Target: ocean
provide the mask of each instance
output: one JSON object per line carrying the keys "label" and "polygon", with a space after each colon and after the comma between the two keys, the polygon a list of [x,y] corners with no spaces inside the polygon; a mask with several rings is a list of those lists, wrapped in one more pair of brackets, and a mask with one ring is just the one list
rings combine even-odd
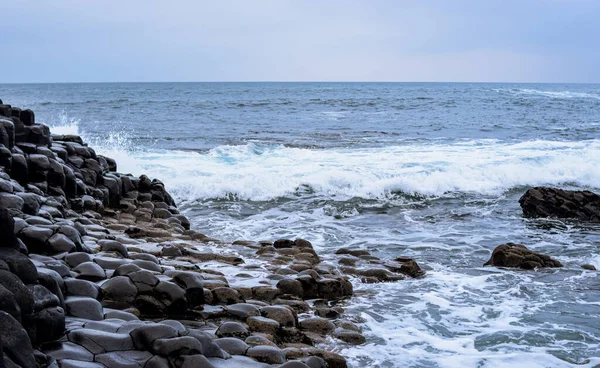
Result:
{"label": "ocean", "polygon": [[[517,200],[529,187],[543,185],[600,192],[600,85],[556,84],[376,83],[108,83],[102,84],[0,84],[0,98],[6,103],[36,111],[36,120],[50,126],[55,134],[79,134],[99,153],[115,158],[122,172],[161,178],[191,222],[194,229],[222,240],[270,240],[301,237],[310,241],[326,261],[340,247],[367,250],[382,258],[413,257],[427,272],[426,277],[391,283],[365,284],[353,279],[356,295],[344,304],[345,315],[360,323],[368,343],[351,347],[331,340],[327,346],[345,356],[354,367],[600,367],[600,273],[580,268],[589,263],[600,269],[600,225],[523,217]],[[527,271],[482,267],[497,244],[516,242],[560,260],[565,268]]]}

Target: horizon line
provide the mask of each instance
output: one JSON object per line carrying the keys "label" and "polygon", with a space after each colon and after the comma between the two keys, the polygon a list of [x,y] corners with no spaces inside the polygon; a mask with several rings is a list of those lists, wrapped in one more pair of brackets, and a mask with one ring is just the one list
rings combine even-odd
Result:
{"label": "horizon line", "polygon": [[505,81],[299,81],[253,80],[241,81],[80,81],[42,82],[0,82],[0,85],[55,84],[149,84],[172,83],[187,83],[191,84],[196,83],[299,83],[360,83],[383,84],[387,83],[404,84],[447,84],[451,83],[456,84],[600,84],[600,82],[539,82],[534,81],[522,82],[513,81],[509,82]]}

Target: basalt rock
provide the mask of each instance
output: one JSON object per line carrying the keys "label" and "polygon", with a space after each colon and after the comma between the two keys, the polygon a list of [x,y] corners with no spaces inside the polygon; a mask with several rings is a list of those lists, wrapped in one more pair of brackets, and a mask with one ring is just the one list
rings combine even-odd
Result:
{"label": "basalt rock", "polygon": [[[221,366],[226,358],[228,366],[278,365],[295,358],[282,349],[287,344],[311,345],[329,337],[352,343],[364,343],[360,330],[336,324],[344,311],[336,303],[353,293],[350,279],[335,266],[321,261],[309,241],[301,239],[267,242],[239,242],[228,244],[191,230],[189,219],[181,214],[161,180],[118,173],[116,161],[98,154],[77,135],[50,135],[48,127],[36,123],[33,112],[5,105],[0,102],[0,195],[0,347],[0,366],[45,367],[204,367]],[[291,362],[314,368],[325,366],[325,361],[343,364],[341,357],[316,349],[302,351],[302,361]],[[414,276],[421,270],[412,260],[398,260],[379,267]],[[244,261],[244,256],[263,258],[262,265]],[[373,261],[373,256],[355,254],[365,263]],[[319,317],[303,318],[314,312]],[[182,318],[181,322],[163,318]],[[164,321],[151,322],[148,318]]]}
{"label": "basalt rock", "polygon": [[487,265],[499,267],[518,268],[529,270],[540,268],[562,267],[563,265],[558,261],[546,255],[540,254],[532,251],[523,245],[511,243],[508,243],[497,246],[494,250],[491,257],[483,266]]}
{"label": "basalt rock", "polygon": [[545,187],[535,187],[527,191],[519,200],[524,215],[530,217],[571,218],[591,222],[600,222],[600,196],[590,191],[576,191]]}

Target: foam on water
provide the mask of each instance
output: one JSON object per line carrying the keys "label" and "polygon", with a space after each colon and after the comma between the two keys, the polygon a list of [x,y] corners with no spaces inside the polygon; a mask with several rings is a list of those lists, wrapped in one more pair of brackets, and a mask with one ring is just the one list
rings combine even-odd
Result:
{"label": "foam on water", "polygon": [[[475,275],[464,274],[438,264],[434,264],[426,279],[384,284],[374,288],[358,284],[355,297],[347,310],[352,313],[360,313],[367,327],[366,332],[371,342],[364,346],[344,348],[340,353],[349,357],[354,367],[395,367],[399,366],[418,367],[512,367],[516,366],[525,367],[596,367],[600,362],[599,356],[571,363],[555,356],[570,344],[569,331],[562,326],[549,324],[535,326],[522,322],[557,301],[552,298],[532,303],[527,294],[533,279],[518,273],[495,270],[481,271],[486,273]],[[598,351],[600,345],[597,338],[588,335],[589,339],[579,345],[591,351]],[[563,329],[566,334],[564,338],[555,338]],[[547,287],[538,283],[539,288]]]}
{"label": "foam on water", "polygon": [[551,98],[562,99],[600,99],[600,94],[580,92],[566,91],[547,91],[535,89],[521,88],[519,89],[494,89],[495,91],[500,92],[504,92],[508,91],[517,95],[533,95],[542,96]]}
{"label": "foam on water", "polygon": [[[513,189],[536,185],[570,186],[600,188],[600,139],[575,141],[531,140],[518,142],[493,139],[430,139],[380,147],[309,149],[262,143],[222,145],[206,151],[168,150],[136,143],[135,138],[124,133],[91,134],[80,128],[79,121],[65,115],[51,127],[54,134],[80,134],[98,153],[116,158],[120,171],[138,175],[144,173],[162,180],[189,212],[207,210],[191,220],[197,226],[202,221],[210,236],[230,240],[238,238],[261,239],[295,236],[309,239],[324,257],[336,247],[348,246],[412,256],[429,268],[426,278],[372,286],[354,281],[356,295],[346,307],[346,316],[362,316],[368,343],[363,347],[335,347],[348,357],[353,367],[437,366],[442,367],[592,367],[600,364],[600,333],[583,331],[580,324],[564,321],[553,323],[553,308],[567,311],[579,304],[598,309],[600,302],[594,297],[579,297],[578,286],[593,287],[598,274],[576,268],[588,262],[600,268],[600,257],[593,238],[585,239],[578,229],[569,228],[549,234],[521,220],[515,197],[509,201],[515,206],[503,213],[495,207],[503,197],[514,196]],[[551,249],[566,266],[565,277],[557,282],[545,280],[554,277],[552,273],[526,273],[480,268],[494,245],[527,239],[529,248],[545,252]],[[416,201],[432,198],[455,202],[450,210],[435,208],[433,214],[404,206],[400,215],[382,214],[370,220],[354,203],[372,201],[375,207],[395,200],[399,193],[418,195]],[[245,211],[246,205],[259,208],[255,214],[234,217]],[[573,290],[576,297],[561,298],[561,293]],[[572,356],[569,351],[585,351]],[[466,217],[455,220],[453,214]],[[485,196],[491,196],[489,207]],[[271,201],[265,206],[258,201]]]}
{"label": "foam on water", "polygon": [[106,138],[93,137],[79,131],[77,120],[64,118],[65,124],[52,127],[52,131],[61,134],[81,134],[99,153],[117,159],[120,171],[137,174],[146,173],[161,178],[180,200],[220,198],[261,201],[297,195],[303,188],[311,193],[342,200],[354,197],[374,199],[384,199],[397,192],[429,196],[442,196],[454,193],[477,193],[485,195],[497,195],[516,187],[540,185],[574,185],[596,188],[600,182],[600,139],[575,142],[545,141],[541,140],[515,143],[506,143],[494,140],[463,140],[452,143],[423,143],[360,149],[311,149],[250,143],[236,146],[220,146],[206,152],[178,151],[136,147],[124,133],[111,134]]}

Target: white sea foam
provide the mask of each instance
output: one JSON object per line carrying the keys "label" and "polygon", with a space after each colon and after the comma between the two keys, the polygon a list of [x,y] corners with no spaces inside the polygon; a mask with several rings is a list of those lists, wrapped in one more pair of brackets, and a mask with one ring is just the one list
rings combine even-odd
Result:
{"label": "white sea foam", "polygon": [[565,91],[547,91],[535,89],[495,89],[496,92],[505,92],[507,91],[519,95],[534,95],[543,96],[551,98],[562,99],[600,99],[600,94],[592,93],[579,92]]}
{"label": "white sea foam", "polygon": [[265,200],[292,195],[304,187],[319,194],[344,200],[351,197],[384,198],[394,192],[438,196],[458,192],[468,192],[495,195],[515,187],[529,185],[558,185],[566,183],[594,187],[600,182],[600,141],[562,142],[537,141],[514,144],[497,143],[473,145],[413,145],[354,150],[348,149],[313,150],[280,146],[261,148],[252,143],[241,146],[221,146],[204,153],[177,151],[128,151],[119,145],[106,142],[108,147],[100,145],[98,151],[115,157],[120,164],[131,167],[128,171],[146,171],[164,179],[169,187],[182,199],[216,198],[233,197],[250,200]]}
{"label": "white sea foam", "polygon": [[[459,193],[498,194],[519,186],[548,184],[555,185],[570,184],[597,188],[600,181],[600,140],[569,142],[539,140],[511,144],[498,140],[467,140],[450,143],[439,141],[373,148],[316,150],[252,144],[218,147],[206,152],[178,151],[136,147],[125,133],[109,134],[107,139],[101,139],[79,129],[78,122],[65,116],[51,131],[60,134],[80,134],[97,152],[117,159],[119,171],[150,175],[161,179],[180,200],[210,199],[234,196],[241,199],[264,200],[293,195],[316,195],[343,200],[353,197],[386,199],[394,191],[437,196]],[[442,367],[590,367],[600,365],[600,358],[594,357],[575,366],[552,354],[567,352],[572,341],[586,345],[589,352],[600,348],[592,339],[572,340],[549,337],[542,343],[521,342],[520,337],[537,335],[545,337],[540,324],[523,322],[530,315],[554,301],[545,299],[532,301],[527,294],[527,287],[542,288],[543,284],[528,274],[490,269],[488,274],[474,276],[434,263],[423,263],[432,268],[424,279],[373,285],[356,284],[356,295],[347,307],[347,316],[360,315],[366,322],[367,345],[345,348],[342,352],[355,367],[437,366]],[[351,223],[333,220],[326,212],[337,209],[319,208],[285,212],[279,207],[270,208],[232,224],[229,212],[235,212],[235,204],[223,211],[217,211],[206,217],[212,236],[234,239],[238,237],[274,239],[291,234],[311,240],[320,253],[331,241],[350,246],[371,241],[389,245],[399,241],[408,254],[455,252],[480,249],[491,238],[489,232],[468,234],[437,224],[427,227],[415,220],[410,222],[410,211],[404,212],[406,233],[399,233],[395,227],[353,228]],[[600,259],[595,252],[585,252],[584,258],[563,262],[569,264],[590,263],[600,268]],[[570,281],[576,286],[582,277],[597,277],[593,272],[582,271]],[[350,208],[337,213],[343,217],[356,216],[356,209]],[[561,331],[562,326],[549,326],[554,331]],[[555,295],[556,290],[548,290],[546,295]],[[462,242],[448,238],[451,233]],[[481,340],[499,338],[486,344]],[[536,246],[547,246],[540,240]]]}
{"label": "white sea foam", "polygon": [[267,200],[296,194],[303,190],[341,200],[353,197],[383,199],[395,192],[432,196],[441,196],[453,193],[475,193],[487,195],[497,195],[519,186],[571,184],[595,188],[600,182],[600,140],[569,142],[539,140],[517,143],[505,143],[493,140],[459,141],[453,144],[412,144],[372,148],[318,150],[277,146],[261,146],[253,143],[235,146],[220,146],[206,152],[142,149],[133,145],[126,135],[119,133],[110,135],[108,139],[100,139],[79,131],[77,121],[64,118],[64,124],[52,128],[53,132],[64,134],[81,134],[99,153],[115,158],[121,171],[136,174],[146,173],[161,178],[180,199],[187,200],[214,198],[236,198],[246,200]]}
{"label": "white sea foam", "polygon": [[[555,341],[537,326],[520,322],[553,301],[538,301],[534,304],[527,298],[521,285],[529,284],[532,280],[522,274],[514,274],[520,281],[511,283],[503,279],[507,277],[502,271],[480,276],[465,275],[440,265],[434,265],[434,270],[429,272],[426,279],[378,285],[376,289],[359,285],[358,290],[366,288],[371,291],[366,295],[354,297],[346,313],[355,313],[359,309],[367,327],[365,332],[371,342],[367,346],[347,347],[341,353],[350,359],[353,367],[371,366],[376,367],[422,366],[447,367],[596,367],[600,362],[600,357],[591,357],[587,363],[572,364],[554,356],[549,352],[562,350],[564,341]],[[522,343],[525,338],[550,340],[543,344]],[[562,326],[545,326],[547,330],[559,331]],[[590,350],[598,348],[597,344],[591,344]]]}

